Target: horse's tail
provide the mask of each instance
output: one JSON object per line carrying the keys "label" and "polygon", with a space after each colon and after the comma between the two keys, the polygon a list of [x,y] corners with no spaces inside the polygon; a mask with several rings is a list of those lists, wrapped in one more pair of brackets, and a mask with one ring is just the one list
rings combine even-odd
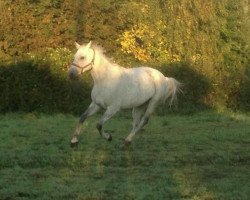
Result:
{"label": "horse's tail", "polygon": [[177,93],[181,91],[182,91],[181,88],[181,83],[177,81],[177,80],[173,78],[165,77],[166,79],[167,90],[166,91],[165,101],[170,98],[170,102],[169,103],[170,107],[176,100],[177,102]]}

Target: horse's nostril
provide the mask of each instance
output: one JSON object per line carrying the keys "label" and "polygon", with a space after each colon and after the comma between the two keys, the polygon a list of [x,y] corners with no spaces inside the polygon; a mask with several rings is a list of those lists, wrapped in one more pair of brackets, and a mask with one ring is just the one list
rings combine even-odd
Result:
{"label": "horse's nostril", "polygon": [[72,79],[73,77],[73,73],[72,72],[68,72],[69,78]]}
{"label": "horse's nostril", "polygon": [[75,80],[77,77],[74,73],[70,73],[69,76],[71,80]]}
{"label": "horse's nostril", "polygon": [[68,74],[70,79],[76,79],[77,75],[77,71],[73,69],[69,69]]}

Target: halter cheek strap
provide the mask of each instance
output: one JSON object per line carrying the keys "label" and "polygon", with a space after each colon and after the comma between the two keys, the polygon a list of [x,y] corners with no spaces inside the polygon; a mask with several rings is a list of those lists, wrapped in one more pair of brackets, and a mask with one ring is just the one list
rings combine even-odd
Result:
{"label": "halter cheek strap", "polygon": [[86,67],[91,66],[91,67],[88,71],[92,69],[94,64],[95,57],[95,53],[94,49],[92,49],[94,53],[93,57],[90,63],[87,64],[81,67],[81,66],[73,62],[71,65],[72,65],[80,69],[81,69],[81,75],[83,71]]}

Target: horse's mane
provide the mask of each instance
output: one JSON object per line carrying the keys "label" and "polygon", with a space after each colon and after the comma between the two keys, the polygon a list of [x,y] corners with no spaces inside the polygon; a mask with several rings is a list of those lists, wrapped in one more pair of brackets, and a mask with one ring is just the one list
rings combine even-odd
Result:
{"label": "horse's mane", "polygon": [[112,58],[109,58],[105,55],[106,51],[103,47],[96,44],[92,44],[91,48],[93,48],[95,52],[99,54],[99,55],[103,57],[108,61],[113,64],[117,65],[118,66]]}
{"label": "horse's mane", "polygon": [[105,51],[106,52],[103,47],[100,46],[96,44],[92,44],[92,48],[97,52],[100,54],[105,55]]}

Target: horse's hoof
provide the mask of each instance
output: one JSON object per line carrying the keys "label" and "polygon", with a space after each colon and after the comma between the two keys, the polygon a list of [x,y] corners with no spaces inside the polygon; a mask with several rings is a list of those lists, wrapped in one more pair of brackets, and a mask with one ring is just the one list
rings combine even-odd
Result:
{"label": "horse's hoof", "polygon": [[124,140],[124,146],[128,147],[129,146],[131,145],[131,141]]}
{"label": "horse's hoof", "polygon": [[129,145],[130,147],[131,142],[129,141],[124,140],[124,142],[121,146],[121,149],[124,150],[128,149]]}
{"label": "horse's hoof", "polygon": [[70,146],[72,147],[70,148],[74,148],[78,146],[78,141],[76,142],[71,142]]}
{"label": "horse's hoof", "polygon": [[112,136],[110,134],[107,140],[109,141],[112,141]]}

